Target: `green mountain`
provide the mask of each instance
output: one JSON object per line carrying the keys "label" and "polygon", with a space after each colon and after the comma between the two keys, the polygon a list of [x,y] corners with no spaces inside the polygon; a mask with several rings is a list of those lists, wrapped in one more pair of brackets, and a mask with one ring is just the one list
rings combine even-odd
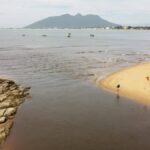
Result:
{"label": "green mountain", "polygon": [[99,28],[108,27],[117,26],[119,25],[110,22],[103,19],[97,15],[86,15],[84,16],[80,14],[78,14],[74,16],[67,14],[66,14],[59,16],[49,17],[45,19],[38,21],[32,24],[25,27],[26,28],[34,28],[32,29],[41,28],[43,29],[48,28]]}

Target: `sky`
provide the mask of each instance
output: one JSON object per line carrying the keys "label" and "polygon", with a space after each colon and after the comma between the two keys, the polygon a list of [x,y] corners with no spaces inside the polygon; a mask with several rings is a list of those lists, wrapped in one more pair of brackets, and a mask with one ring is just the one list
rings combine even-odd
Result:
{"label": "sky", "polygon": [[80,13],[84,15],[89,14],[96,14],[109,21],[123,25],[150,25],[150,0],[0,0],[0,27],[22,27],[30,24],[41,19],[43,19],[50,16],[56,16],[68,13],[74,15],[78,13]]}

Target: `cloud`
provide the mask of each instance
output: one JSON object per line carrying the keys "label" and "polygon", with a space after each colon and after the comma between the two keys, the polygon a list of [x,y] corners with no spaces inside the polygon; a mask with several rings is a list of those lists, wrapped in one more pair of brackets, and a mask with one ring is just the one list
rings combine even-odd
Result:
{"label": "cloud", "polygon": [[66,13],[75,14],[79,12],[83,14],[97,14],[103,17],[104,18],[117,23],[126,24],[150,24],[150,22],[148,18],[150,17],[150,1],[148,0],[115,0],[0,0],[0,10],[4,13],[0,13],[0,19],[4,21],[0,21],[0,27],[20,27],[31,23],[38,20],[49,16],[58,15]]}

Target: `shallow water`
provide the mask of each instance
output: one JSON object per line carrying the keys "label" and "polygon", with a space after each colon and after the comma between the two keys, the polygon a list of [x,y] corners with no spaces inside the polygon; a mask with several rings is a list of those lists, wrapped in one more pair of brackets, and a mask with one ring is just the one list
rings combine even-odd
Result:
{"label": "shallow water", "polygon": [[[122,97],[118,99],[115,94],[109,93],[95,86],[90,80],[93,74],[97,74],[101,77],[124,66],[150,60],[150,32],[146,31],[117,31],[95,30],[0,30],[0,74],[16,80],[23,85],[27,85],[32,87],[31,94],[31,98],[24,103],[20,108],[15,119],[15,123],[10,135],[3,147],[4,150],[39,150],[43,149],[64,150],[98,150],[96,149],[105,150],[131,150],[135,149],[140,150],[150,150],[149,140],[150,136],[150,118],[149,120],[150,111],[149,107],[144,106]],[[66,36],[68,32],[72,32],[72,38],[67,38]],[[90,33],[95,34],[95,38],[90,38]],[[47,37],[40,36],[47,33]],[[25,38],[21,34],[26,34]]]}

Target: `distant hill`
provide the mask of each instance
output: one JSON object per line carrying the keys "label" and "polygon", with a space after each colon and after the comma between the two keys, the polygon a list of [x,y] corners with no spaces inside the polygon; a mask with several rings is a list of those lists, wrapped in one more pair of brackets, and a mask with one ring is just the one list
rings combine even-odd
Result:
{"label": "distant hill", "polygon": [[99,28],[108,27],[117,26],[119,25],[110,22],[103,19],[97,15],[86,15],[84,16],[80,14],[78,14],[74,16],[67,14],[66,14],[59,16],[49,17],[45,19],[39,21],[25,27],[26,28],[34,28],[32,29],[40,28],[44,29],[45,28]]}

